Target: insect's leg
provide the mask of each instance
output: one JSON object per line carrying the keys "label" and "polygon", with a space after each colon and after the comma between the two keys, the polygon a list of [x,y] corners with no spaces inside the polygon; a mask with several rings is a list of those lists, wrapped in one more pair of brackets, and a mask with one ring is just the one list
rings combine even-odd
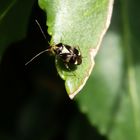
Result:
{"label": "insect's leg", "polygon": [[66,69],[70,71],[70,69],[67,63],[64,62],[64,67],[65,65]]}

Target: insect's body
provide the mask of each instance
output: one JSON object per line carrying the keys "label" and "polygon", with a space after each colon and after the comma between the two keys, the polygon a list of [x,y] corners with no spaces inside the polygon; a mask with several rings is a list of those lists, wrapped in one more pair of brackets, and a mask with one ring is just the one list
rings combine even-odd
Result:
{"label": "insect's body", "polygon": [[54,46],[52,46],[53,52],[55,52],[55,55],[61,59],[64,63],[65,66],[67,66],[65,67],[69,69],[70,64],[72,66],[80,65],[82,62],[82,57],[79,51],[74,47],[68,46],[70,45],[65,45],[61,43],[60,43]]}

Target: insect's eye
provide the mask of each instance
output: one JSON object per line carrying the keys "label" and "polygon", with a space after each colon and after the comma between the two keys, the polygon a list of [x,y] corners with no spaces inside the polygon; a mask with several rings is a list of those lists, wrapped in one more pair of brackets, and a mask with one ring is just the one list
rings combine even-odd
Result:
{"label": "insect's eye", "polygon": [[55,53],[58,54],[60,54],[62,51],[63,47],[62,46],[58,47],[58,45],[56,49],[55,48]]}

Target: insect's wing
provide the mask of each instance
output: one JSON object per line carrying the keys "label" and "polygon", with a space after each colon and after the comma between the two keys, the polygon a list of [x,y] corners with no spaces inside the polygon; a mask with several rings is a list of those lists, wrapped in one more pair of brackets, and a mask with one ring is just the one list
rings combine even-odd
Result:
{"label": "insect's wing", "polygon": [[71,58],[72,58],[72,55],[69,53],[62,53],[64,54],[60,54],[59,56],[62,60],[64,62],[69,63]]}

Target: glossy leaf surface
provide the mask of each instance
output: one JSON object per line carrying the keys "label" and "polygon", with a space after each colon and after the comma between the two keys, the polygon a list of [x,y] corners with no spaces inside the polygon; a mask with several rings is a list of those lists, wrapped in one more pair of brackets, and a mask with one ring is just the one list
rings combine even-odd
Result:
{"label": "glossy leaf surface", "polygon": [[70,98],[74,98],[75,95],[82,89],[91,73],[92,69],[94,65],[94,58],[99,48],[99,46],[104,35],[109,25],[112,11],[113,0],[80,0],[82,1],[76,0],[72,0],[68,1],[62,0],[39,0],[39,4],[42,9],[47,13],[47,21],[48,31],[49,33],[52,37],[51,44],[56,44],[61,42],[61,43],[65,44],[78,48],[82,55],[82,64],[77,66],[77,67],[74,71],[70,70],[68,70],[60,65],[60,64],[57,58],[56,60],[56,64],[57,70],[61,78],[65,80],[65,86]]}

